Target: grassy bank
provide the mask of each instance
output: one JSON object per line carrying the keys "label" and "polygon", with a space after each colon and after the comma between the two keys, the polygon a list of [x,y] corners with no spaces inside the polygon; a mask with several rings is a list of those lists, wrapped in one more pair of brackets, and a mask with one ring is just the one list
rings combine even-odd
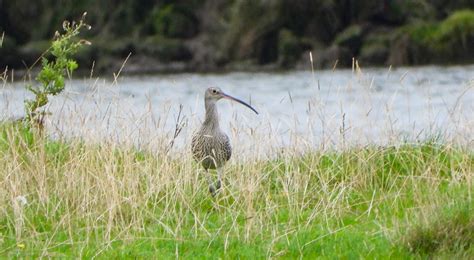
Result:
{"label": "grassy bank", "polygon": [[318,257],[366,257],[370,258],[436,256],[473,257],[474,208],[472,190],[474,170],[474,153],[471,149],[433,141],[388,147],[354,147],[339,151],[314,152],[303,155],[293,154],[289,148],[274,159],[262,161],[249,159],[245,164],[233,160],[227,167],[223,191],[214,199],[208,194],[206,180],[198,174],[200,169],[193,161],[189,152],[183,150],[175,157],[159,151],[152,153],[110,143],[88,144],[78,140],[54,141],[16,125],[5,124],[1,126],[0,155],[0,255],[8,257],[145,257],[149,256],[215,258]]}

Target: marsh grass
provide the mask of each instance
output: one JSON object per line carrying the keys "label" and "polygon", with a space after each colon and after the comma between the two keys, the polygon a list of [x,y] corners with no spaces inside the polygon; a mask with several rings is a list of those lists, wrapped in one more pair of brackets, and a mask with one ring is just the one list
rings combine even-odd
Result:
{"label": "marsh grass", "polygon": [[[164,150],[152,152],[114,143],[90,143],[75,139],[55,140],[17,124],[4,123],[1,127],[0,151],[1,175],[0,205],[0,255],[11,257],[142,257],[159,255],[165,257],[240,257],[244,258],[289,257],[407,257],[413,254],[432,255],[432,247],[441,248],[441,254],[452,251],[472,253],[472,239],[467,239],[472,225],[472,174],[474,170],[474,157],[472,150],[432,140],[386,147],[368,146],[329,151],[295,154],[291,150],[283,151],[276,157],[266,160],[256,159],[233,163],[227,168],[223,191],[215,200],[208,194],[206,180],[199,175],[200,169],[185,150],[177,156],[172,156]],[[429,216],[434,208],[452,203],[460,200],[465,206],[459,211],[444,210],[445,215],[425,220],[419,216]],[[408,225],[410,232],[404,232]],[[28,201],[23,203],[21,197]]]}
{"label": "marsh grass", "polygon": [[[385,136],[389,141],[383,145],[351,143],[348,136],[357,134],[341,102],[341,117],[325,114],[323,97],[309,98],[308,105],[313,107],[308,129],[317,124],[322,129],[321,144],[315,144],[310,137],[303,137],[290,127],[288,142],[281,146],[276,128],[265,117],[258,126],[248,127],[242,117],[232,117],[229,133],[235,144],[233,157],[226,167],[223,189],[216,199],[210,196],[201,167],[192,159],[188,145],[191,133],[185,129],[198,125],[195,114],[184,113],[185,120],[176,116],[176,129],[170,129],[165,122],[174,115],[169,103],[166,112],[156,116],[148,101],[149,109],[143,114],[132,111],[133,105],[118,96],[108,103],[101,103],[98,93],[104,90],[93,83],[90,96],[97,106],[87,110],[74,102],[72,111],[63,103],[48,107],[57,117],[46,122],[47,131],[38,131],[12,121],[0,123],[0,256],[24,258],[46,257],[71,258],[143,258],[147,257],[178,258],[336,258],[399,258],[472,256],[472,190],[474,166],[471,132],[466,131],[473,123],[458,110],[463,103],[462,94],[454,107],[449,107],[450,117],[448,121],[460,135],[459,139],[443,134],[404,140],[394,133],[397,118],[392,118],[390,104],[383,104],[387,115],[387,126],[377,126],[367,117],[367,127],[386,127]],[[361,105],[365,114],[378,108],[372,101],[373,79],[366,77],[355,60],[352,78],[346,86],[333,86],[337,94],[361,82],[366,95]],[[120,90],[118,72],[111,86]],[[466,88],[466,94],[474,87],[471,81]],[[405,74],[400,81],[402,91]],[[296,114],[292,120],[298,125]]]}
{"label": "marsh grass", "polygon": [[400,235],[401,243],[411,251],[419,255],[453,255],[459,258],[467,258],[472,257],[474,248],[472,246],[474,243],[474,212],[472,200],[461,194],[458,199],[446,205],[437,205],[424,211],[420,211],[417,221],[411,221],[414,223],[408,223],[408,229],[406,233]]}

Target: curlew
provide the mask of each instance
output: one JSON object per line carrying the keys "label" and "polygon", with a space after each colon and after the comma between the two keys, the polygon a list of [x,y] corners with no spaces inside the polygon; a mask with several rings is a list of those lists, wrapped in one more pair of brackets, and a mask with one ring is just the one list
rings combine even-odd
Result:
{"label": "curlew", "polygon": [[[218,113],[216,105],[217,101],[223,98],[235,101],[245,106],[246,106],[257,114],[259,113],[251,106],[243,101],[224,93],[220,88],[214,87],[209,87],[205,93],[205,119],[201,127],[193,136],[191,145],[193,157],[197,162],[201,163],[206,172],[206,177],[208,181],[210,194],[211,193],[214,197],[221,186],[222,168],[230,158],[232,153],[229,137],[220,129],[219,122]],[[218,178],[216,186],[214,186],[208,171],[214,168],[217,172]]]}

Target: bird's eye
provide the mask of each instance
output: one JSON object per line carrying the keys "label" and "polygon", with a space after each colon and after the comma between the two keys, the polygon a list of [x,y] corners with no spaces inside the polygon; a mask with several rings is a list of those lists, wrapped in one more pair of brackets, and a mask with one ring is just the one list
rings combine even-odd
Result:
{"label": "bird's eye", "polygon": [[215,89],[213,89],[212,92],[213,94],[217,94],[217,90]]}

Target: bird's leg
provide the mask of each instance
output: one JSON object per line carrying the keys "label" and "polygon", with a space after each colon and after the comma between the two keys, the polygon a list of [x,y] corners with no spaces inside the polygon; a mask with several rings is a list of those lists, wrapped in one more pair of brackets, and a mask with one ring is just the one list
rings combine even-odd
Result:
{"label": "bird's leg", "polygon": [[216,190],[219,190],[221,188],[222,172],[222,168],[218,168],[216,169],[218,177],[218,178],[216,186]]}
{"label": "bird's leg", "polygon": [[213,197],[214,196],[216,195],[216,189],[213,184],[213,182],[208,169],[205,169],[207,181],[208,181],[209,189],[209,191]]}

